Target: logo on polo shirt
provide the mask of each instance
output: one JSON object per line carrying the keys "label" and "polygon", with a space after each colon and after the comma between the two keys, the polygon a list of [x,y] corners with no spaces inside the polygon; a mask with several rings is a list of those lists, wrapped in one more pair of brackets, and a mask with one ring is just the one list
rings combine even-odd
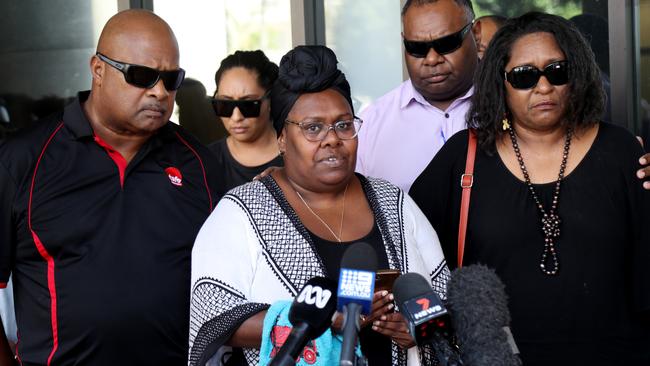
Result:
{"label": "logo on polo shirt", "polygon": [[182,186],[182,175],[179,169],[178,169],[174,167],[169,167],[165,169],[165,172],[173,185],[180,186]]}

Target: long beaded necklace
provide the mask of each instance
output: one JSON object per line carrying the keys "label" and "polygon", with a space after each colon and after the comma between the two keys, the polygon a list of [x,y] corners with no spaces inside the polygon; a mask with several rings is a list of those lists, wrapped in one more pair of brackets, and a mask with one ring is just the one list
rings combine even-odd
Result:
{"label": "long beaded necklace", "polygon": [[567,131],[565,141],[561,166],[555,186],[555,191],[553,196],[551,208],[547,213],[540,201],[532,184],[518,145],[516,136],[512,127],[508,127],[509,133],[515,153],[526,183],[541,214],[542,230],[545,238],[544,249],[541,259],[540,268],[543,273],[547,275],[556,275],[559,270],[559,261],[555,246],[556,241],[560,235],[560,227],[561,221],[557,213],[558,202],[561,182],[563,180],[566,167],[571,142],[572,132],[571,127]]}
{"label": "long beaded necklace", "polygon": [[345,199],[347,191],[349,185],[349,181],[344,189],[342,208],[341,217],[339,229],[339,233],[340,234],[336,235],[330,226],[318,215],[317,215],[307,203],[299,192],[294,187],[294,190],[300,199],[310,212],[326,227],[336,240],[340,243],[342,242],[341,238],[342,232],[343,221],[345,213]]}

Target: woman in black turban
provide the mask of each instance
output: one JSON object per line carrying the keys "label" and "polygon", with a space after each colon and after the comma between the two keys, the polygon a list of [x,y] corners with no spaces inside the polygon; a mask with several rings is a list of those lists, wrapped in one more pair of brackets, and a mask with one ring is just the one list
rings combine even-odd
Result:
{"label": "woman in black turban", "polygon": [[[274,308],[278,301],[294,298],[309,279],[319,275],[338,281],[342,254],[351,244],[362,241],[371,245],[376,253],[378,268],[419,273],[429,279],[435,289],[443,298],[449,273],[444,261],[437,237],[427,220],[409,197],[397,187],[385,181],[355,174],[357,137],[362,121],[354,116],[349,85],[344,75],[338,68],[335,53],[323,46],[298,46],[281,59],[278,78],[271,91],[271,111],[285,165],[260,180],[236,188],[223,198],[199,234],[193,251],[192,274],[193,281],[190,341],[190,364],[207,359],[222,344],[243,348],[248,362],[252,365],[269,360],[284,342],[280,326],[268,326],[276,321]],[[362,319],[360,338],[362,351],[372,365],[405,365],[408,357],[416,365],[420,357],[401,315],[393,311],[391,284],[375,288],[371,313]],[[308,344],[301,356],[310,365],[336,352],[318,345],[318,339],[315,345]],[[341,316],[336,316],[332,328],[340,328]],[[337,338],[329,330],[322,337]]]}

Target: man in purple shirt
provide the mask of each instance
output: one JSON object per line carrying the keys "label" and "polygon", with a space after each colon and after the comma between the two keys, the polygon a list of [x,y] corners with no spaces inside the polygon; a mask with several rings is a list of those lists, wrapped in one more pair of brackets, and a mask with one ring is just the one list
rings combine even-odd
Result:
{"label": "man in purple shirt", "polygon": [[473,90],[472,81],[478,62],[476,40],[480,35],[480,28],[473,27],[474,12],[470,0],[440,0],[434,1],[408,0],[402,9],[403,34],[406,65],[410,79],[377,100],[361,113],[364,125],[359,134],[359,146],[357,160],[357,170],[366,175],[387,179],[407,192],[411,185],[450,136],[466,127],[465,117]]}

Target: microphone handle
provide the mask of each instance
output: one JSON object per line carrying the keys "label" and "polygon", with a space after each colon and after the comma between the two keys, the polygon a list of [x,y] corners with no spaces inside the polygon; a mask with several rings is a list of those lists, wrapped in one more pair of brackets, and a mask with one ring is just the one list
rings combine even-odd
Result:
{"label": "microphone handle", "polygon": [[309,340],[307,337],[309,326],[307,323],[301,322],[292,327],[292,330],[284,343],[276,355],[269,364],[269,366],[294,366],[300,354]]}
{"label": "microphone handle", "polygon": [[359,317],[362,309],[362,305],[352,302],[345,305],[345,318],[343,327],[343,338],[340,362],[340,366],[353,366],[356,364],[355,359],[355,350],[360,326],[359,321]]}

